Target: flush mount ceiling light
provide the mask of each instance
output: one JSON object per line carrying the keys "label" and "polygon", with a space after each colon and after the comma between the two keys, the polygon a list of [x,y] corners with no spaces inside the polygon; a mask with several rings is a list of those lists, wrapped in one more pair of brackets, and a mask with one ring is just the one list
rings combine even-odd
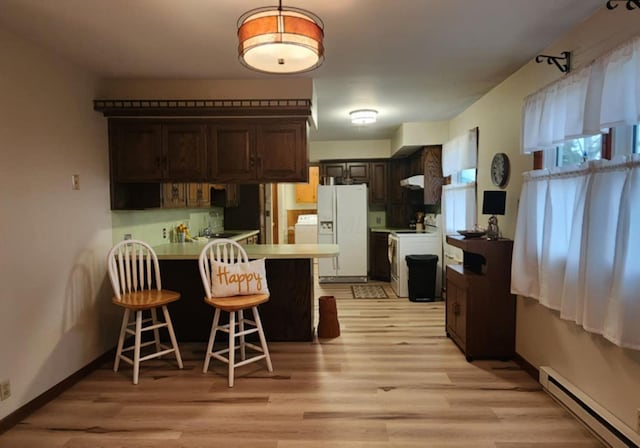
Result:
{"label": "flush mount ceiling light", "polygon": [[355,110],[349,113],[351,120],[352,124],[357,125],[362,125],[371,124],[376,122],[377,115],[378,111],[371,109],[361,109]]}
{"label": "flush mount ceiling light", "polygon": [[319,17],[312,13],[302,9],[282,6],[282,0],[280,0],[278,6],[264,7],[251,10],[242,15],[238,20],[238,35],[239,43],[238,50],[240,62],[250,69],[266,73],[287,74],[305,72],[319,67],[324,60],[323,31],[324,24]]}

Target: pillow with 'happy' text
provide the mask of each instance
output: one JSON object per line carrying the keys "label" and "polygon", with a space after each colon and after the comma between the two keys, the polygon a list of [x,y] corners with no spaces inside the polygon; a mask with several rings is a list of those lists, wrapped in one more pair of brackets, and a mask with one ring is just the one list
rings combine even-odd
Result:
{"label": "pillow with 'happy' text", "polygon": [[232,264],[214,261],[212,263],[212,295],[215,297],[222,297],[238,295],[269,294],[266,278],[265,258],[243,263],[234,263]]}

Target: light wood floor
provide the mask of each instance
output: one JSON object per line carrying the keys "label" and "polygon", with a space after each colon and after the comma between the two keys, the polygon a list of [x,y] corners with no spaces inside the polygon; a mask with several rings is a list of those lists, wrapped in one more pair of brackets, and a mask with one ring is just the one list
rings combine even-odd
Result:
{"label": "light wood floor", "polygon": [[131,369],[126,364],[115,374],[108,363],[0,437],[0,448],[94,448],[101,447],[144,448],[249,447],[254,448],[381,447],[580,448],[603,446],[579,423],[541,390],[538,384],[513,362],[485,361],[467,362],[454,344],[444,336],[444,302],[418,303],[396,298],[388,284],[384,284],[390,299],[353,299],[348,285],[317,285],[315,295],[336,295],[342,332],[339,338],[308,343],[270,343],[274,372],[270,375],[261,363],[240,368],[234,389],[227,388],[225,368],[217,361],[209,374],[201,374],[205,346],[182,344],[185,370],[176,370],[174,362],[158,360],[142,364],[139,386],[131,384]]}

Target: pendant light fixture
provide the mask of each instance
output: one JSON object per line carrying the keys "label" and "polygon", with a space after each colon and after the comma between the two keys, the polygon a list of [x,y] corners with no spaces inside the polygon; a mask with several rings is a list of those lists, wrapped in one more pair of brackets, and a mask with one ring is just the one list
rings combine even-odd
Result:
{"label": "pendant light fixture", "polygon": [[279,0],[278,6],[264,7],[251,10],[242,15],[238,20],[239,58],[241,63],[250,69],[265,73],[286,74],[306,72],[314,69],[320,66],[324,59],[323,36],[324,38],[323,23],[319,17],[312,13],[302,9],[282,6],[282,0]]}

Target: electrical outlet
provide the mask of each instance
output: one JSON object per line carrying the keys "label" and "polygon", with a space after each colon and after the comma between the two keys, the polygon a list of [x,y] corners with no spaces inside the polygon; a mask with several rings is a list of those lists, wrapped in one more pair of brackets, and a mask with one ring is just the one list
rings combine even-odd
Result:
{"label": "electrical outlet", "polygon": [[162,228],[162,238],[165,239],[167,238],[167,230],[166,228]]}
{"label": "electrical outlet", "polygon": [[11,391],[10,384],[9,380],[5,380],[0,383],[0,401],[6,400],[6,399],[10,398],[11,394]]}
{"label": "electrical outlet", "polygon": [[128,240],[132,239],[132,235],[130,234],[124,234],[124,240]]}

